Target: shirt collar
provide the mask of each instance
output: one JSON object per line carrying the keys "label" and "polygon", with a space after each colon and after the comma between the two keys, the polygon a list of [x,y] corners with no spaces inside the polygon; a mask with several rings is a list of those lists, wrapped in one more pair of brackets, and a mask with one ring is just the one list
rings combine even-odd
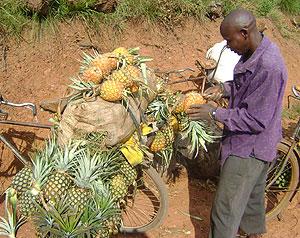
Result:
{"label": "shirt collar", "polygon": [[259,61],[258,60],[267,47],[269,46],[271,42],[270,41],[266,36],[263,36],[263,38],[260,44],[253,54],[251,56],[246,62],[243,62],[243,57],[241,57],[240,61],[239,61],[234,70],[234,74],[243,73],[249,70],[252,74],[254,72]]}

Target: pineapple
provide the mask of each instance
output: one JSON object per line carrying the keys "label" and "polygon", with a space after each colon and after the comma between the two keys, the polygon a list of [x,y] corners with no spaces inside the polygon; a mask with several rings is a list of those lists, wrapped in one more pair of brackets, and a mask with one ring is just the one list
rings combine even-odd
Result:
{"label": "pineapple", "polygon": [[177,118],[173,115],[171,115],[168,120],[168,124],[173,127],[174,132],[177,132],[179,129],[179,122]]}
{"label": "pineapple", "polygon": [[127,89],[127,87],[131,87],[133,86],[135,81],[139,79],[141,77],[141,73],[139,69],[136,67],[131,65],[127,65],[127,66],[115,71],[111,74],[111,80],[122,82]]}
{"label": "pineapple", "polygon": [[122,83],[125,87],[125,88],[130,87],[132,86],[134,82],[130,76],[131,75],[126,74],[123,69],[119,69],[121,70],[117,70],[112,73],[110,79],[114,81]]}
{"label": "pineapple", "polygon": [[176,114],[184,112],[185,108],[184,105],[185,95],[180,95],[178,99],[178,103],[176,104],[174,110],[173,108],[173,113],[177,113]]}
{"label": "pineapple", "polygon": [[82,150],[77,150],[78,148],[78,144],[72,145],[70,145],[70,149],[66,146],[63,151],[59,150],[59,156],[56,158],[54,168],[55,171],[51,173],[47,182],[43,190],[44,197],[46,201],[51,201],[55,202],[58,199],[66,195],[67,191],[71,185],[72,183],[72,179],[70,175],[69,174],[70,170],[74,167],[74,159],[77,154]]}
{"label": "pineapple", "polygon": [[96,84],[98,84],[102,82],[103,77],[103,73],[101,69],[95,66],[92,66],[83,71],[81,77],[83,81],[88,82],[92,82]]}
{"label": "pineapple", "polygon": [[28,190],[30,188],[32,180],[32,171],[30,167],[24,167],[23,169],[16,174],[12,181],[11,188],[15,189],[16,190],[18,194],[21,194]]}
{"label": "pineapple", "polygon": [[124,73],[130,77],[134,80],[136,81],[137,80],[141,78],[142,76],[140,69],[136,66],[128,65],[123,68]]}
{"label": "pineapple", "polygon": [[186,112],[192,105],[197,104],[202,104],[206,103],[206,101],[202,96],[201,94],[193,91],[186,94],[187,95],[182,95],[179,99],[179,101],[173,111],[173,112],[177,114],[178,113]]}
{"label": "pineapple", "polygon": [[99,162],[99,154],[95,153],[92,157],[88,150],[79,153],[78,164],[73,173],[74,177],[75,186],[71,187],[68,191],[70,205],[79,209],[79,210],[83,210],[86,205],[90,199],[92,194],[92,184],[99,179],[99,174],[103,172],[99,167],[98,160]]}
{"label": "pineapple", "polygon": [[102,221],[101,224],[101,228],[98,230],[96,238],[105,238],[109,237],[113,234],[117,233],[121,224],[121,211],[119,207],[117,205],[110,191],[108,186],[102,182],[96,183],[94,189],[96,193],[94,197],[92,206],[93,210],[98,211],[98,214],[101,214]]}
{"label": "pineapple", "polygon": [[35,209],[35,201],[39,202],[39,201],[41,190],[46,182],[52,170],[52,164],[47,157],[44,156],[48,153],[47,152],[42,154],[37,152],[36,157],[33,162],[31,187],[26,192],[22,193],[19,199],[19,203],[20,211],[24,216],[30,216],[31,214]]}
{"label": "pineapple", "polygon": [[157,152],[161,151],[165,149],[173,143],[175,138],[173,127],[170,125],[165,125],[161,130],[157,132],[152,143],[150,147],[150,150],[153,152]]}
{"label": "pineapple", "polygon": [[104,81],[100,87],[100,97],[105,100],[108,101],[113,102],[118,101],[124,98],[125,92],[125,87],[123,83],[116,81],[110,80],[106,80],[105,83]]}
{"label": "pineapple", "polygon": [[171,125],[167,125],[163,127],[162,130],[161,130],[166,140],[166,145],[168,146],[173,144],[175,137],[173,127]]}
{"label": "pineapple", "polygon": [[126,183],[126,179],[124,175],[120,174],[119,174],[112,176],[110,183],[110,187],[112,195],[116,200],[118,200],[126,196],[128,188]]}
{"label": "pineapple", "polygon": [[124,62],[130,65],[133,65],[135,62],[135,57],[124,47],[120,47],[118,48],[114,49],[112,53],[122,61],[126,61]]}
{"label": "pineapple", "polygon": [[167,144],[167,141],[163,132],[162,131],[158,131],[155,136],[154,139],[151,144],[150,149],[153,152],[158,152],[166,148]]}
{"label": "pineapple", "polygon": [[206,101],[201,94],[193,91],[188,93],[187,93],[184,100],[184,111],[186,112],[192,105],[199,104],[205,104],[206,102]]}
{"label": "pineapple", "polygon": [[121,165],[120,169],[123,174],[125,178],[125,182],[127,185],[128,186],[132,185],[137,178],[137,172],[135,168],[131,165],[130,165],[126,159],[125,159],[123,163]]}
{"label": "pineapple", "polygon": [[[102,54],[102,55],[94,51],[94,55],[92,55],[84,54],[83,64],[81,65],[80,71],[83,75],[83,73],[90,68],[96,69],[94,68],[98,68],[97,74],[98,72],[100,77],[99,80],[100,82],[104,77],[108,75],[114,70],[118,67],[118,59],[114,56],[115,55],[110,53]],[[90,74],[95,74],[95,69],[94,72],[90,72]]]}

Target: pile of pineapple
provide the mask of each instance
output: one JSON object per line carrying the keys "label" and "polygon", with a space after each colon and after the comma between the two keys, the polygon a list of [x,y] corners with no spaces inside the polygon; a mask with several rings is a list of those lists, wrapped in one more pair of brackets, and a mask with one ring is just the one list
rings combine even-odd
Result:
{"label": "pile of pineapple", "polygon": [[[186,113],[187,109],[194,104],[202,104],[206,102],[198,92],[190,92],[186,94],[171,91],[165,87],[166,83],[163,79],[156,86],[155,99],[149,104],[145,113],[141,116],[142,122],[136,126],[136,130],[128,140],[111,147],[102,146],[107,133],[99,132],[90,132],[79,138],[72,138],[67,145],[59,145],[57,140],[56,131],[47,141],[44,148],[36,152],[31,156],[32,164],[26,166],[14,177],[9,192],[16,197],[18,210],[22,217],[31,219],[34,223],[38,237],[108,237],[118,232],[122,224],[122,209],[128,196],[132,197],[137,185],[138,175],[138,165],[146,160],[151,164],[158,160],[165,169],[170,164],[176,144],[176,138],[187,139],[190,144],[190,150],[196,158],[201,146],[206,150],[206,143],[211,143],[217,138],[209,128],[205,121],[190,121]],[[147,84],[147,68],[145,63],[151,59],[138,55],[138,49],[128,49],[121,47],[109,53],[101,54],[85,55],[78,77],[73,78],[70,87],[75,90],[73,100],[80,98],[88,100],[92,97],[100,97],[104,100],[122,104],[126,107],[129,97],[146,94],[153,91]]]}
{"label": "pile of pineapple", "polygon": [[10,188],[17,196],[17,202],[19,211],[22,216],[31,219],[35,226],[38,237],[109,237],[113,234],[117,233],[121,225],[121,215],[120,202],[125,198],[129,191],[130,186],[135,186],[135,182],[137,178],[137,170],[131,166],[117,147],[103,150],[95,150],[94,141],[89,141],[92,143],[84,143],[84,140],[74,140],[67,146],[63,148],[59,147],[54,135],[52,138],[47,141],[46,146],[43,150],[37,151],[32,157],[32,164],[25,167],[14,177]]}

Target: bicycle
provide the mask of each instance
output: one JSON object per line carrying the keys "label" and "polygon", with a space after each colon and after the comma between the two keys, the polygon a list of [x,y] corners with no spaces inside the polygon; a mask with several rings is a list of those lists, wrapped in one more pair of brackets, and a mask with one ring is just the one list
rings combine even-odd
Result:
{"label": "bicycle", "polygon": [[268,171],[266,188],[265,190],[266,212],[266,219],[270,220],[276,217],[280,218],[280,214],[285,209],[296,194],[300,185],[299,180],[300,154],[300,118],[299,118],[295,128],[292,136],[288,139],[282,139],[277,148],[277,157],[271,164]]}
{"label": "bicycle", "polygon": [[[168,207],[168,195],[166,186],[162,179],[152,166],[145,162],[137,166],[138,176],[134,195],[130,194],[130,197],[126,197],[126,201],[125,206],[123,203],[122,212],[122,225],[119,232],[126,233],[143,233],[159,226],[166,216]],[[0,109],[0,124],[15,126],[21,126],[43,128],[51,130],[53,128],[51,125],[47,125],[34,122],[16,121],[8,120],[8,113]],[[4,134],[0,132],[0,139],[2,143],[7,146],[20,161],[25,165],[31,162],[29,158],[23,156],[17,148],[11,143],[9,141]],[[0,95],[0,104],[13,107],[22,107],[29,108],[32,112],[33,116],[37,115],[36,105],[32,103],[22,103],[18,104],[7,101]]]}

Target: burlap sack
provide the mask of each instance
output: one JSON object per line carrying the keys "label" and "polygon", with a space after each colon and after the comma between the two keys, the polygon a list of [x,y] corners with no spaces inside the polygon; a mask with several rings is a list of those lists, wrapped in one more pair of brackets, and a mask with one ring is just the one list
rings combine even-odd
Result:
{"label": "burlap sack", "polygon": [[114,103],[106,101],[98,97],[93,101],[85,101],[83,99],[71,102],[66,108],[62,116],[58,131],[58,141],[60,145],[67,144],[70,139],[80,137],[86,133],[95,132],[107,132],[107,136],[104,142],[105,146],[113,146],[128,139],[132,134],[137,129],[133,119],[133,115],[138,124],[141,122],[141,116],[145,111],[148,105],[155,97],[157,79],[155,75],[148,70],[147,82],[152,91],[148,90],[148,94],[141,97],[137,96],[135,99],[129,98],[129,106],[127,110],[121,103]]}

